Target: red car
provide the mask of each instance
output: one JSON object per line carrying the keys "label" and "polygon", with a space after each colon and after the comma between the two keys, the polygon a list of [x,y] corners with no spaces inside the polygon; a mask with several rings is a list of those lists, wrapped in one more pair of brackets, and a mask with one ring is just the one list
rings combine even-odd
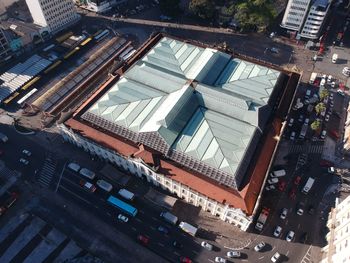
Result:
{"label": "red car", "polygon": [[335,165],[331,162],[326,160],[321,160],[320,162],[320,166],[325,167],[331,167]]}
{"label": "red car", "polygon": [[289,193],[289,198],[293,200],[297,199],[296,198],[296,188],[292,188]]}
{"label": "red car", "polygon": [[146,246],[149,242],[149,238],[145,236],[140,234],[140,235],[137,236],[137,240],[142,244]]}
{"label": "red car", "polygon": [[300,184],[301,178],[300,176],[296,176],[294,180],[294,184],[297,185],[299,185]]}
{"label": "red car", "polygon": [[278,187],[279,190],[283,192],[285,190],[286,186],[286,182],[284,181],[280,181]]}
{"label": "red car", "polygon": [[192,263],[192,260],[187,257],[181,257],[180,260],[181,263]]}
{"label": "red car", "polygon": [[79,183],[81,187],[82,187],[87,191],[93,193],[97,190],[96,189],[95,185],[94,185],[89,182],[82,179],[81,179]]}
{"label": "red car", "polygon": [[331,130],[330,134],[333,138],[338,139],[340,138],[340,136],[338,132],[334,130]]}

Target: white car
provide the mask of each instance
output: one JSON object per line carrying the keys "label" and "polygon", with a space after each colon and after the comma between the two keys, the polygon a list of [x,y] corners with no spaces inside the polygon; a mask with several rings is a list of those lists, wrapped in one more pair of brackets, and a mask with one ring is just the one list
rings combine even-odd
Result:
{"label": "white car", "polygon": [[23,154],[29,157],[29,155],[30,157],[32,153],[29,151],[24,149],[22,152]]}
{"label": "white car", "polygon": [[226,259],[219,257],[215,257],[215,262],[220,263],[226,263],[227,262]]}
{"label": "white car", "polygon": [[325,119],[324,118],[325,122],[328,122],[330,117],[329,114],[326,114]]}
{"label": "white car", "polygon": [[297,215],[301,215],[299,216],[303,215],[304,211],[302,208],[299,208],[297,211]]}
{"label": "white car", "polygon": [[118,215],[118,220],[122,221],[123,222],[127,223],[129,219],[127,219],[129,218],[121,214]]}
{"label": "white car", "polygon": [[18,161],[24,165],[28,165],[29,163],[29,161],[23,158],[22,158]]}
{"label": "white car", "polygon": [[266,191],[275,190],[276,189],[274,185],[268,185],[265,189]]}
{"label": "white car", "polygon": [[279,179],[277,178],[272,178],[268,179],[267,183],[268,181],[268,184],[274,184],[278,183]]}
{"label": "white car", "polygon": [[228,256],[226,257],[233,258],[239,258],[241,255],[239,251],[228,251],[226,255]]}
{"label": "white car", "polygon": [[209,243],[205,241],[202,241],[201,244],[202,247],[205,248],[210,251],[213,249],[213,245],[212,245]]}
{"label": "white car", "polygon": [[295,140],[296,133],[293,131],[290,136],[290,140]]}
{"label": "white car", "polygon": [[282,255],[278,252],[277,252],[271,257],[271,261],[275,263],[276,262],[278,261],[281,256]]}
{"label": "white car", "polygon": [[271,49],[270,47],[270,51],[273,53],[278,54],[279,52],[279,51],[276,47],[272,47]]}
{"label": "white car", "polygon": [[288,209],[287,208],[283,208],[283,209],[280,215],[280,218],[284,220],[285,219],[286,219],[288,211]]}
{"label": "white car", "polygon": [[266,245],[263,241],[261,242],[254,247],[254,250],[257,252],[261,251],[265,246]]}
{"label": "white car", "polygon": [[274,233],[272,234],[276,237],[279,237],[280,236],[282,231],[282,227],[281,226],[277,226],[275,229]]}
{"label": "white car", "polygon": [[292,127],[293,123],[294,123],[294,119],[292,117],[289,121],[288,126],[291,127]]}
{"label": "white car", "polygon": [[294,238],[295,235],[294,231],[289,231],[286,237],[286,241],[291,242]]}

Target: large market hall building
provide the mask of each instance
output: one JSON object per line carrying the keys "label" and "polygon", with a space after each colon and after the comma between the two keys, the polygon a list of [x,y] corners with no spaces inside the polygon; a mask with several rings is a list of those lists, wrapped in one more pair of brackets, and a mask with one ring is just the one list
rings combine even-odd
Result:
{"label": "large market hall building", "polygon": [[59,126],[64,139],[140,177],[144,177],[150,182],[165,189],[190,203],[218,216],[223,220],[246,230],[252,220],[252,214],[257,204],[269,165],[277,146],[284,118],[287,113],[297,85],[299,75],[240,58],[236,55],[184,41],[163,34],[159,34],[148,40],[122,68],[79,107],[70,119]]}

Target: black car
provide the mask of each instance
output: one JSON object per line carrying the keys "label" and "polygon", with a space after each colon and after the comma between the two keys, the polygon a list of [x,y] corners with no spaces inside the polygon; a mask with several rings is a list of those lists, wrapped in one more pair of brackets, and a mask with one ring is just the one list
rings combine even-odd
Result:
{"label": "black car", "polygon": [[300,242],[305,243],[307,240],[308,236],[306,232],[305,232],[301,235],[300,240]]}
{"label": "black car", "polygon": [[173,246],[178,249],[181,249],[183,246],[180,242],[175,240],[173,243]]}

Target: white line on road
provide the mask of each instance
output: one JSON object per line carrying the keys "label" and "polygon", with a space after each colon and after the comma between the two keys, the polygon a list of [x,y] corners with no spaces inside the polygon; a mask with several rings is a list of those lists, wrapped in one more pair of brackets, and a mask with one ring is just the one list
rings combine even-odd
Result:
{"label": "white line on road", "polygon": [[213,260],[209,259],[208,260],[208,261],[213,262],[215,262]]}
{"label": "white line on road", "polygon": [[181,255],[177,252],[175,251],[173,252],[176,256],[180,256]]}
{"label": "white line on road", "polygon": [[136,228],[135,227],[131,227],[133,231],[136,231]]}
{"label": "white line on road", "polygon": [[276,248],[275,245],[272,249],[272,251]]}
{"label": "white line on road", "polygon": [[136,221],[140,223],[142,223],[142,222],[139,218],[135,218]]}
{"label": "white line on road", "polygon": [[264,258],[264,256],[259,257],[261,258],[257,258],[260,260]]}
{"label": "white line on road", "polygon": [[195,254],[198,254],[198,252],[193,250],[191,251]]}
{"label": "white line on road", "polygon": [[151,226],[150,227],[151,229],[155,231],[157,229],[155,227]]}
{"label": "white line on road", "polygon": [[158,245],[164,247],[164,244],[163,244],[159,242],[158,241]]}
{"label": "white line on road", "polygon": [[153,220],[158,221],[157,218],[153,217],[152,218]]}
{"label": "white line on road", "polygon": [[195,243],[200,244],[201,244],[199,241],[195,240],[194,241]]}
{"label": "white line on road", "polygon": [[298,230],[301,226],[301,225],[299,222],[298,226]]}
{"label": "white line on road", "polygon": [[289,249],[286,253],[286,255],[287,257],[289,253]]}

